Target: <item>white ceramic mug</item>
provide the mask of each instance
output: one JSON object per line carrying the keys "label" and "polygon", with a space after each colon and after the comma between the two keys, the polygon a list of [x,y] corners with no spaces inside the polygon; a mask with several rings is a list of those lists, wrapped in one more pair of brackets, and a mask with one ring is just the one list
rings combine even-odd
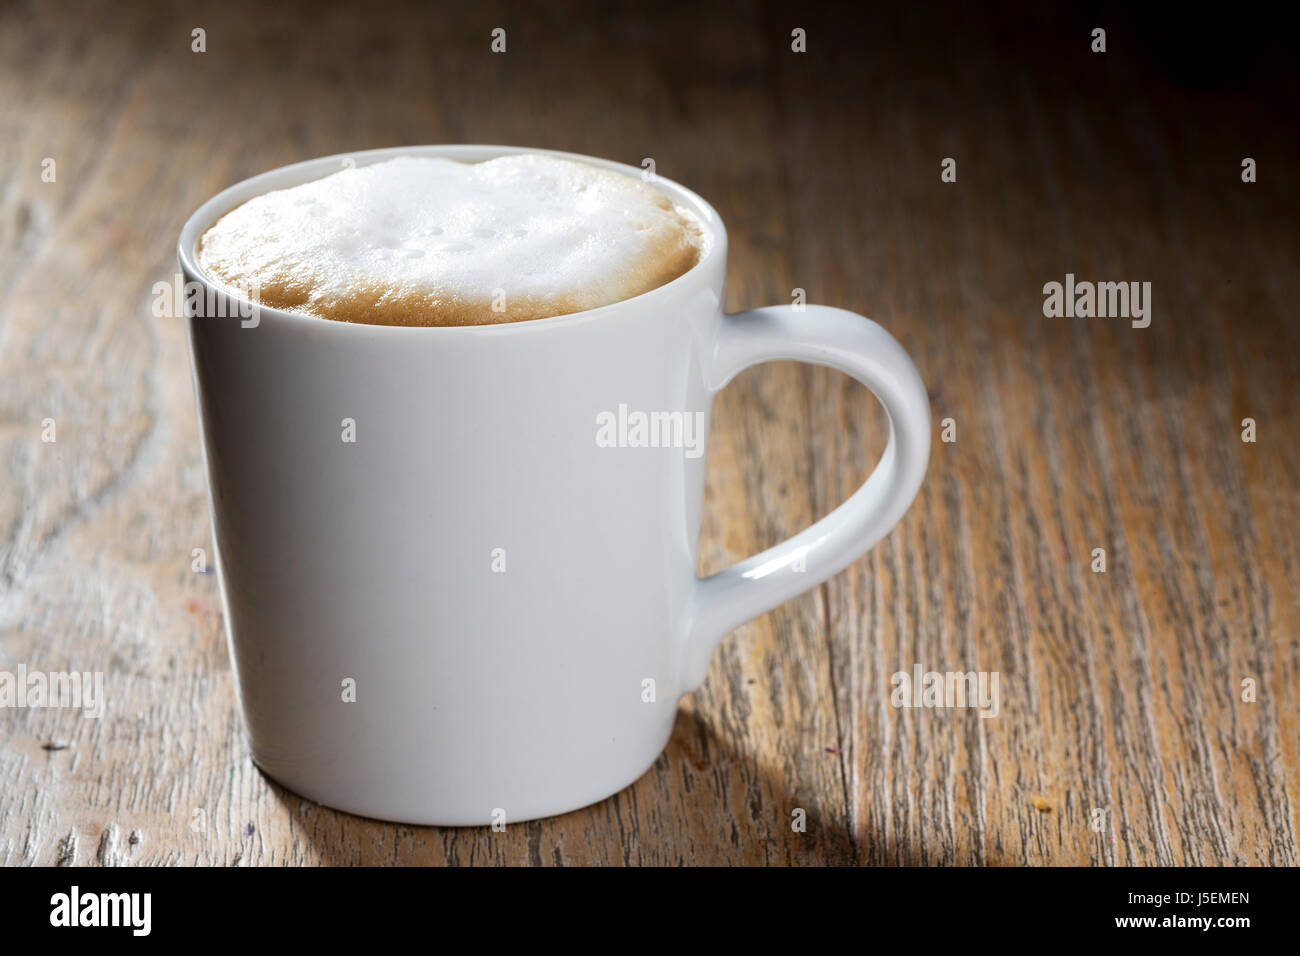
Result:
{"label": "white ceramic mug", "polygon": [[[913,364],[894,338],[869,319],[835,308],[778,306],[723,314],[726,233],[714,208],[689,190],[659,177],[655,184],[701,217],[713,234],[711,249],[690,272],[644,295],[593,310],[534,321],[471,327],[404,327],[351,324],[260,308],[256,324],[225,317],[237,308],[196,266],[195,243],[217,217],[253,196],[399,155],[441,156],[471,162],[528,150],[485,146],[437,146],[379,150],[294,164],[236,184],[202,206],[183,227],[177,255],[186,278],[205,292],[187,319],[225,621],[254,761],[272,778],[317,802],[367,816],[420,824],[468,825],[525,820],[580,808],[627,787],[652,765],[671,735],[678,699],[702,683],[713,649],[728,632],[841,570],[883,538],[911,504],[925,473],[931,440],[927,394]],[[745,367],[783,358],[829,366],[859,379],[883,402],[891,425],[888,446],[867,482],[831,514],[779,545],[706,579],[695,574],[709,413],[714,395]],[[573,158],[640,177],[640,169],[577,155]],[[633,447],[656,433],[661,447]]]}

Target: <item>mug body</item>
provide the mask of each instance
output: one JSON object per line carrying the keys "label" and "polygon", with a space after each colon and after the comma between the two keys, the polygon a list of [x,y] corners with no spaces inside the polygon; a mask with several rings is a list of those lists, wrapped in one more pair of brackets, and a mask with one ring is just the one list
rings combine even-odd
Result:
{"label": "mug body", "polygon": [[[720,315],[727,236],[715,212],[698,196],[666,180],[658,185],[700,216],[712,234],[711,248],[691,272],[644,295],[588,312],[505,325],[417,328],[350,324],[260,308],[248,322],[196,265],[195,246],[203,231],[223,213],[260,193],[318,178],[342,167],[342,157],[331,157],[277,170],[230,188],[198,210],[179,242],[182,271],[201,291],[186,312],[224,615],[253,760],[272,778],[315,801],[363,815],[412,823],[458,825],[511,822],[564,812],[600,800],[632,782],[654,762],[670,735],[683,682],[683,644],[694,583],[711,393],[703,370]],[[353,154],[360,165],[405,154],[476,161],[521,150],[498,147],[423,147]],[[585,157],[571,157],[638,176],[641,170]]]}

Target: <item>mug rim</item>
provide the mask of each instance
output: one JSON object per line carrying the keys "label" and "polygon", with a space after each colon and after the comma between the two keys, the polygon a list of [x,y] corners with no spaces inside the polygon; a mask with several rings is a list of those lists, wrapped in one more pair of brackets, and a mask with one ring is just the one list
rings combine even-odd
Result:
{"label": "mug rim", "polygon": [[726,228],[716,210],[696,192],[655,172],[654,185],[693,210],[710,230],[710,241],[702,256],[690,269],[668,282],[640,294],[595,308],[535,319],[475,325],[421,326],[375,324],[334,319],[254,303],[202,270],[196,254],[199,237],[223,215],[257,195],[310,182],[342,168],[345,160],[353,159],[357,167],[403,156],[436,156],[474,163],[506,155],[539,154],[579,161],[639,178],[644,170],[619,162],[567,151],[505,145],[467,144],[429,144],[413,146],[389,147],[318,157],[270,169],[232,184],[202,203],[183,225],[177,245],[177,257],[182,270],[218,294],[255,309],[259,322],[268,316],[290,322],[322,323],[377,335],[400,334],[484,335],[513,334],[595,319],[632,304],[644,305],[656,297],[667,297],[696,279],[704,267],[727,250]]}

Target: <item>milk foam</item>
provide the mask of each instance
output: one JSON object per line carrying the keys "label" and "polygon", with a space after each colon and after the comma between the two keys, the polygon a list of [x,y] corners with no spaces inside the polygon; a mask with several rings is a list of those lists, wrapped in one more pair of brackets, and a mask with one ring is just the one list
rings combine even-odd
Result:
{"label": "milk foam", "polygon": [[238,289],[256,289],[260,304],[338,320],[389,325],[462,325],[516,321],[570,313],[617,302],[656,288],[689,270],[708,248],[709,236],[696,215],[641,180],[579,162],[533,154],[518,154],[470,164],[439,158],[405,157],[341,171],[312,182],[255,197],[222,217],[201,237],[199,264],[212,277]]}

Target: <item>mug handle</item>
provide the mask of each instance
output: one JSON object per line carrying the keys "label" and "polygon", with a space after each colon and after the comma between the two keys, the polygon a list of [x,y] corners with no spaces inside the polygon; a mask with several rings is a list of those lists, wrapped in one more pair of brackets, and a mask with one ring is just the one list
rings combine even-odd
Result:
{"label": "mug handle", "polygon": [[888,442],[877,466],[860,488],[830,514],[783,542],[711,576],[697,579],[689,608],[681,686],[686,693],[702,684],[714,649],[726,634],[748,621],[827,580],[869,550],[893,528],[913,501],[926,471],[930,449],[930,413],[927,393],[915,366],[898,342],[877,323],[848,310],[807,304],[800,312],[793,306],[772,306],[722,316],[706,371],[708,386],[717,393],[742,370],[768,361],[793,360],[827,366],[850,375],[871,390],[886,409],[890,425]]}

